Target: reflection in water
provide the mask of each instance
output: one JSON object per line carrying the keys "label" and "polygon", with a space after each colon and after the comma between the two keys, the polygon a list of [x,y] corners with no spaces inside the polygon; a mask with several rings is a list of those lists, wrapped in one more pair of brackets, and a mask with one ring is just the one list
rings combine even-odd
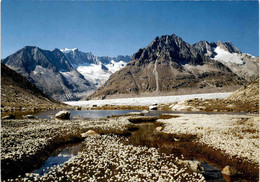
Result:
{"label": "reflection in water", "polygon": [[40,168],[33,171],[35,173],[40,174],[38,175],[43,175],[43,174],[48,172],[51,170],[50,168],[56,165],[56,166],[64,163],[69,160],[72,156],[77,156],[77,154],[81,151],[83,143],[78,143],[77,144],[71,145],[66,145],[65,147],[57,149],[53,154],[54,155],[50,156],[44,164],[44,165],[40,167]]}
{"label": "reflection in water", "polygon": [[24,116],[29,115],[36,115],[37,113],[38,112],[30,111],[16,111],[12,112],[3,112],[1,113],[1,117],[2,117],[6,116],[10,114],[14,115],[16,119],[23,119]]}
{"label": "reflection in water", "polygon": [[[71,113],[70,118],[71,120],[78,119],[83,119],[100,118],[104,118],[108,116],[117,115],[124,115],[130,112],[141,112],[141,110],[70,110]],[[9,113],[2,113],[2,117],[11,114],[15,115],[16,119],[21,119],[26,115],[30,114],[35,116],[41,119],[47,119],[54,118],[56,113],[57,113],[61,110],[46,110],[48,111],[34,112],[30,111],[26,112],[21,112],[21,111]],[[169,111],[151,110],[153,111],[148,111],[150,112],[143,115],[148,116],[154,116],[158,117],[162,114],[164,113],[183,114],[183,113],[190,114],[195,114],[193,113],[200,114],[219,114],[216,112],[185,112]],[[246,114],[244,113],[225,113],[228,114],[237,114],[235,115]]]}
{"label": "reflection in water", "polygon": [[[204,176],[205,176],[206,180],[211,182],[216,181],[221,182],[221,181],[225,182],[226,181],[223,177],[220,169],[215,165],[210,163],[203,158],[203,157],[193,153],[188,152],[182,145],[185,142],[170,142],[163,140],[158,139],[155,132],[156,125],[152,123],[140,123],[142,124],[137,124],[137,125],[139,129],[132,132],[132,134],[129,139],[130,144],[132,144],[136,146],[145,146],[158,148],[160,152],[168,154],[173,154],[176,156],[174,157],[182,158],[182,156],[184,156],[186,161],[187,160],[193,160],[200,161],[203,168],[204,168],[205,172]],[[187,141],[185,145],[186,147],[188,142]]]}
{"label": "reflection in water", "polygon": [[[70,118],[71,119],[79,119],[96,118],[104,118],[108,116],[117,115],[124,115],[130,112],[138,112],[141,110],[70,110],[71,113]],[[56,113],[59,111],[57,110],[50,110],[46,111],[34,114],[34,116],[38,117],[39,118],[46,119],[50,118],[54,118]]]}

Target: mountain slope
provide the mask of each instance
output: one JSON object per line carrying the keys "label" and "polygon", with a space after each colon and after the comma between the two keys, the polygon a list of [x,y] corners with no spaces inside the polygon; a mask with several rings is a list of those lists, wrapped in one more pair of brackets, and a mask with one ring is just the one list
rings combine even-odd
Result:
{"label": "mountain slope", "polygon": [[27,46],[22,49],[2,60],[2,63],[6,64],[10,68],[14,70],[18,73],[25,77],[31,82],[35,84],[39,89],[49,96],[62,101],[67,100],[74,100],[79,98],[81,94],[85,95],[89,91],[95,89],[77,70],[73,68],[64,54],[58,49],[54,49],[53,51],[43,50],[37,47]]}
{"label": "mountain slope", "polygon": [[242,87],[233,93],[228,99],[234,101],[246,102],[251,103],[257,103],[259,106],[259,78],[258,78],[249,84]]}
{"label": "mountain slope", "polygon": [[48,108],[59,107],[62,105],[57,101],[48,97],[34,85],[30,83],[27,79],[20,75],[3,64],[1,64],[1,107],[2,111],[9,111],[14,108],[17,110],[21,110],[23,108],[27,109],[40,108]]}
{"label": "mountain slope", "polygon": [[172,104],[165,107],[167,108],[176,111],[188,111],[192,110],[210,112],[219,112],[252,113],[259,113],[259,78],[243,86],[231,94],[228,98],[224,99],[191,99],[184,101],[182,101],[176,104]]}
{"label": "mountain slope", "polygon": [[240,84],[247,83],[245,79],[238,76],[222,63],[211,58],[203,53],[204,50],[199,51],[197,48],[185,42],[179,37],[173,34],[172,36],[167,35],[155,38],[146,48],[139,49],[132,59],[124,68],[110,76],[109,80],[103,85],[93,94],[89,98],[100,98],[104,99],[113,95],[133,95],[140,94],[144,95],[161,94],[183,94],[205,92],[214,92],[232,90],[238,88]]}
{"label": "mountain slope", "polygon": [[90,64],[95,64],[97,63],[96,60],[95,56],[91,53],[87,53],[79,51],[77,48],[72,49],[68,49],[67,48],[63,49],[60,49],[61,53],[62,51],[66,57],[69,61],[73,67],[75,67],[79,65]]}

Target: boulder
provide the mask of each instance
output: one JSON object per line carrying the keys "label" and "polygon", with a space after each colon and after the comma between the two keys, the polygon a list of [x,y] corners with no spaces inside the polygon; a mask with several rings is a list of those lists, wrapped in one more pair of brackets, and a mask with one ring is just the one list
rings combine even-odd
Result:
{"label": "boulder", "polygon": [[79,110],[83,109],[79,106],[75,108],[77,109],[75,110]]}
{"label": "boulder", "polygon": [[86,132],[81,134],[82,137],[85,138],[89,136],[96,136],[100,135],[93,130],[89,130]]}
{"label": "boulder", "polygon": [[140,112],[144,114],[145,114],[150,112],[148,110],[144,110]]}
{"label": "boulder", "polygon": [[155,130],[158,132],[162,131],[163,127],[159,126],[158,128],[157,126]]}
{"label": "boulder", "polygon": [[13,119],[15,119],[15,116],[11,114],[3,117],[2,116],[2,120]]}
{"label": "boulder", "polygon": [[222,173],[229,176],[233,176],[237,174],[237,172],[235,168],[231,166],[227,165],[221,172]]}
{"label": "boulder", "polygon": [[205,173],[205,171],[200,162],[199,161],[185,160],[179,160],[176,162],[180,165],[182,165],[186,166],[193,172],[201,173]]}
{"label": "boulder", "polygon": [[174,105],[172,105],[170,106],[172,111],[189,111],[196,112],[201,110],[199,109],[198,109],[193,106],[189,106],[187,103],[187,101],[182,101]]}
{"label": "boulder", "polygon": [[70,112],[68,111],[59,111],[55,116],[56,118],[61,119],[70,119]]}
{"label": "boulder", "polygon": [[157,105],[151,105],[150,107],[149,105],[149,110],[157,110]]}
{"label": "boulder", "polygon": [[205,106],[199,106],[195,108],[198,109],[202,111],[206,110],[208,108]]}
{"label": "boulder", "polygon": [[188,167],[194,172],[204,173],[205,172],[203,167],[202,167],[200,162],[198,161],[189,161],[189,166]]}
{"label": "boulder", "polygon": [[143,116],[145,115],[141,112],[130,112],[126,114],[124,115],[126,116]]}
{"label": "boulder", "polygon": [[179,142],[181,140],[177,138],[174,138],[175,143],[176,142]]}

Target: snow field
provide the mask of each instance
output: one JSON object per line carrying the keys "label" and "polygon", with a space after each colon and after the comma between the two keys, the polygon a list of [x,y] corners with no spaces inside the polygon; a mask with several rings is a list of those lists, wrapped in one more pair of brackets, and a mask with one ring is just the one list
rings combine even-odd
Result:
{"label": "snow field", "polygon": [[70,48],[66,48],[64,49],[60,49],[61,52],[66,53],[72,52],[76,50],[78,48],[68,49]]}

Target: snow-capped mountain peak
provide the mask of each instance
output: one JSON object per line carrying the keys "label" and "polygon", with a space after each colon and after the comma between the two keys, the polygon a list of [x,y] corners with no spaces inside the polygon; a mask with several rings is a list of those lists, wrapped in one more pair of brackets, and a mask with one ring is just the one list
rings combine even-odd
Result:
{"label": "snow-capped mountain peak", "polygon": [[78,48],[68,49],[70,48],[66,48],[64,49],[60,49],[61,52],[66,53],[74,52],[74,51],[78,50]]}

